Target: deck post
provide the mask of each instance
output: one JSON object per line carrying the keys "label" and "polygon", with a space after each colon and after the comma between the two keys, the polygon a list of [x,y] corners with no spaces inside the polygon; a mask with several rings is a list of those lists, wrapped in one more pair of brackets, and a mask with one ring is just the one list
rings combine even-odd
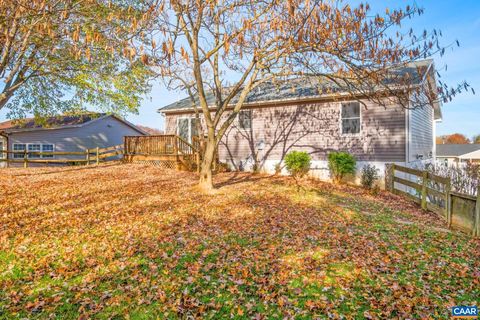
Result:
{"label": "deck post", "polygon": [[24,168],[27,168],[28,166],[28,162],[27,158],[28,154],[27,153],[27,149],[25,149],[24,152]]}
{"label": "deck post", "polygon": [[480,186],[478,186],[477,191],[476,207],[475,214],[475,219],[474,226],[473,235],[477,237],[480,237]]}
{"label": "deck post", "polygon": [[421,206],[423,210],[427,210],[427,187],[428,177],[428,173],[427,171],[423,171],[422,180],[422,185],[421,202]]}
{"label": "deck post", "polygon": [[100,164],[99,163],[99,148],[97,145],[96,150],[96,165]]}
{"label": "deck post", "polygon": [[88,166],[90,163],[90,152],[88,148],[86,150],[86,160]]}

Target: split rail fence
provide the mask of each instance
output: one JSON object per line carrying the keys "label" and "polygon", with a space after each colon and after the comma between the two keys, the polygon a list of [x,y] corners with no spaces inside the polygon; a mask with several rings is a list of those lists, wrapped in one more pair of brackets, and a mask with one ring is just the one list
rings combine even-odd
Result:
{"label": "split rail fence", "polygon": [[388,164],[386,170],[385,181],[386,189],[393,193],[404,196],[421,205],[422,209],[431,211],[436,213],[446,220],[449,228],[460,230],[472,234],[473,236],[480,237],[480,186],[477,191],[477,196],[468,195],[452,191],[451,179],[435,175],[429,172],[405,167],[394,164]]}
{"label": "split rail fence", "polygon": [[20,151],[10,151],[0,150],[0,162],[6,162],[8,167],[11,164],[22,164],[26,168],[33,164],[83,164],[87,165],[92,164],[98,164],[101,162],[106,161],[112,158],[117,158],[123,154],[123,145],[110,146],[112,147],[87,149],[85,151],[71,152],[65,152],[61,151],[57,152],[30,151],[26,150]]}

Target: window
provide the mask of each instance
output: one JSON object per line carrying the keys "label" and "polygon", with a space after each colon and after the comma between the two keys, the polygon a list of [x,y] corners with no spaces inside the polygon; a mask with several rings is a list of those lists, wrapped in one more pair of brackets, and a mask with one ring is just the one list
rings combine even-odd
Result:
{"label": "window", "polygon": [[[41,144],[28,144],[27,146],[28,152],[29,150],[28,158],[34,159],[36,158],[40,158],[40,154],[37,152],[41,152]],[[31,152],[36,152],[34,153],[29,153]]]}
{"label": "window", "polygon": [[[42,144],[42,152],[54,152],[54,145],[52,144]],[[55,156],[52,154],[50,155],[42,155],[42,158],[52,158]]]}
{"label": "window", "polygon": [[192,138],[197,136],[199,135],[198,130],[198,126],[197,126],[199,119],[195,118],[178,118],[177,121],[177,134],[182,138],[187,141],[191,143],[192,142]]}
{"label": "window", "polygon": [[13,152],[14,150],[13,158],[24,158],[24,152],[26,149],[26,144],[13,144]]}
{"label": "window", "polygon": [[6,158],[5,157],[5,153],[1,151],[4,151],[4,142],[0,140],[0,159]]}
{"label": "window", "polygon": [[342,134],[356,134],[360,133],[361,122],[360,113],[360,104],[357,102],[351,102],[349,103],[345,103],[341,105],[341,126]]}
{"label": "window", "polygon": [[240,111],[239,116],[239,127],[242,129],[251,129],[252,121],[252,111],[250,110],[243,110],[245,111]]}

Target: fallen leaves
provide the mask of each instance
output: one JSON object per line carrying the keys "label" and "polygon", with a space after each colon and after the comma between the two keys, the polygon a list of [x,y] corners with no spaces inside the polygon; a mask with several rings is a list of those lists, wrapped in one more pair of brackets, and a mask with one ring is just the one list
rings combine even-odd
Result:
{"label": "fallen leaves", "polygon": [[[431,225],[442,226],[437,218],[417,210],[408,203],[386,193],[374,197],[357,188],[333,186],[316,182],[306,182],[305,190],[300,191],[286,178],[244,174],[222,174],[215,178],[223,185],[217,194],[209,196],[197,192],[195,174],[161,170],[143,165],[105,165],[97,167],[18,169],[1,170],[0,189],[0,316],[23,318],[61,315],[65,318],[100,318],[123,317],[180,318],[184,317],[283,318],[311,317],[322,318],[449,318],[445,304],[478,304],[480,264],[479,242],[461,234],[437,232],[422,227]],[[413,224],[396,224],[396,218],[408,219]]]}

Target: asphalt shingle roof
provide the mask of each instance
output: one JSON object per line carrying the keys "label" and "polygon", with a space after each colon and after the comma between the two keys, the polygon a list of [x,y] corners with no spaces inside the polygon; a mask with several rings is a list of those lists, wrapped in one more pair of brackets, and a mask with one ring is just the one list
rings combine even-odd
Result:
{"label": "asphalt shingle roof", "polygon": [[437,150],[436,152],[438,157],[455,157],[459,156],[479,150],[480,150],[480,144],[437,144]]}
{"label": "asphalt shingle roof", "polygon": [[[262,84],[250,92],[246,99],[246,104],[253,103],[280,101],[292,101],[296,99],[311,98],[319,97],[326,94],[343,93],[348,92],[346,87],[342,87],[331,81],[325,79],[321,80],[317,78],[307,78],[292,79],[284,81],[268,82]],[[392,76],[391,80],[392,84],[398,83],[399,79],[404,79],[408,76],[412,84],[419,84],[423,79],[426,72],[433,61],[429,59],[412,63],[397,69],[392,69]],[[163,107],[158,110],[160,112],[166,112],[176,110],[185,110],[192,109],[193,105],[190,98],[185,98]],[[207,92],[207,102],[210,107],[215,104],[215,97],[213,92]],[[231,102],[235,104],[235,99]]]}
{"label": "asphalt shingle roof", "polygon": [[106,115],[105,113],[84,113],[86,114],[70,115],[66,115],[50,117],[43,119],[28,118],[16,120],[10,120],[0,123],[0,131],[10,131],[26,129],[56,128],[67,126],[77,125],[81,125]]}

